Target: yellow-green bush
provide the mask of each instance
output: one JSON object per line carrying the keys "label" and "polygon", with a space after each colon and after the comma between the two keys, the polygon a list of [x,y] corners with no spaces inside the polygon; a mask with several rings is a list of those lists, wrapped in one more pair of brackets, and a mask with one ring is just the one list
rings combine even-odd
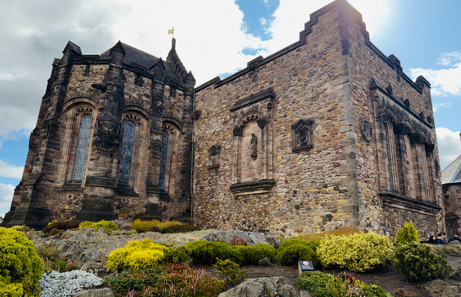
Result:
{"label": "yellow-green bush", "polygon": [[129,224],[132,225],[136,232],[140,233],[144,233],[145,232],[150,231],[151,227],[160,225],[160,221],[156,220],[149,221],[139,220],[141,219],[137,219],[132,223]]}
{"label": "yellow-green bush", "polygon": [[161,232],[162,232],[167,228],[173,226],[179,225],[183,225],[184,224],[178,221],[165,221],[167,222],[162,222],[158,224],[158,226]]}
{"label": "yellow-green bush", "polygon": [[396,237],[396,244],[402,244],[414,242],[418,242],[419,244],[419,236],[417,231],[414,227],[412,223],[412,221],[410,221],[410,223],[405,222],[403,227],[399,228]]}
{"label": "yellow-green bush", "polygon": [[388,236],[380,235],[374,232],[370,232],[365,234],[358,233],[347,236],[330,236],[322,239],[321,243],[316,252],[323,266],[328,267],[335,266],[347,269],[354,272],[364,272],[379,268],[386,267],[392,260],[394,256],[394,249],[392,243],[389,242]]}
{"label": "yellow-green bush", "polygon": [[87,228],[91,228],[97,230],[101,229],[102,228],[109,230],[119,230],[118,226],[114,223],[110,221],[109,221],[101,220],[103,221],[95,222],[86,221],[79,224],[79,228],[82,229]]}
{"label": "yellow-green bush", "polygon": [[123,248],[116,249],[109,254],[107,264],[108,268],[114,271],[131,270],[156,265],[164,259],[164,252],[167,248],[166,246],[153,243],[150,239],[145,238],[142,242],[138,241],[131,241]]}
{"label": "yellow-green bush", "polygon": [[23,294],[29,296],[38,296],[39,292],[38,287],[38,283],[43,271],[43,263],[34,248],[34,244],[22,232],[11,229],[0,227],[0,296],[23,296]]}

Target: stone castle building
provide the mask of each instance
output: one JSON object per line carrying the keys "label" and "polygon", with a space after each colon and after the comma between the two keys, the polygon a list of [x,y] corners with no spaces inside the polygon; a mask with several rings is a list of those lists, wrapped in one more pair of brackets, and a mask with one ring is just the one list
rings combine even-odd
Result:
{"label": "stone castle building", "polygon": [[97,56],[82,55],[79,47],[69,42],[62,58],[54,61],[52,74],[42,104],[36,129],[32,132],[29,152],[22,182],[15,190],[11,211],[7,217],[8,224],[42,225],[54,219],[160,218],[165,219],[192,216],[194,223],[204,227],[247,230],[271,233],[290,234],[315,232],[347,225],[394,234],[404,222],[412,220],[422,236],[445,229],[440,172],[429,83],[421,76],[414,82],[403,72],[399,60],[393,55],[387,57],[371,43],[360,14],[344,0],[337,0],[312,14],[296,42],[265,58],[259,57],[249,62],[246,68],[222,80],[218,77],[194,89],[195,81],[191,73],[187,73],[176,53],[174,41],[166,62],[120,42],[109,51]]}

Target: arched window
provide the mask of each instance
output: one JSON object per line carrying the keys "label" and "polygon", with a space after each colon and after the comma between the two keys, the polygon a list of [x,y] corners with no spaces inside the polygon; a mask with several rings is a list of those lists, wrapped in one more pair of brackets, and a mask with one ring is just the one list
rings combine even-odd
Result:
{"label": "arched window", "polygon": [[80,126],[76,152],[72,177],[72,181],[82,181],[83,179],[84,170],[86,161],[86,157],[88,145],[91,126],[91,114],[86,114],[82,116]]}
{"label": "arched window", "polygon": [[122,146],[121,159],[120,167],[118,184],[123,185],[129,185],[130,169],[131,164],[133,149],[133,143],[134,139],[135,125],[133,121],[126,121],[124,126],[124,130]]}
{"label": "arched window", "polygon": [[160,190],[164,190],[167,160],[168,146],[168,141],[169,135],[167,131],[163,130],[162,133],[162,139],[161,154],[160,167],[159,184],[159,188]]}

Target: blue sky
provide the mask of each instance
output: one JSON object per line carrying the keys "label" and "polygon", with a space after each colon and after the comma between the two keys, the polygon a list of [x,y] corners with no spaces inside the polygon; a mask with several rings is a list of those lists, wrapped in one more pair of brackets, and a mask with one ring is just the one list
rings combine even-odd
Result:
{"label": "blue sky", "polygon": [[[178,53],[187,69],[192,71],[199,85],[218,75],[225,77],[246,66],[247,62],[259,55],[264,57],[295,42],[312,12],[331,2],[327,0],[193,0],[178,0],[162,1],[138,0],[129,2],[121,0],[89,0],[75,1],[45,0],[36,1],[17,0],[0,2],[0,215],[4,215],[9,209],[14,188],[20,181],[28,149],[28,137],[35,125],[39,106],[50,74],[53,58],[60,58],[68,39],[81,46],[83,54],[99,54],[110,48],[119,40],[157,56],[165,58],[171,45],[171,36],[166,35],[168,30],[174,27]],[[422,73],[432,84],[432,93],[441,163],[442,169],[461,153],[459,112],[461,108],[461,46],[459,13],[461,9],[461,1],[457,0],[348,0],[354,7],[361,12],[373,43],[386,55],[394,54],[401,62],[405,73],[414,79]]]}

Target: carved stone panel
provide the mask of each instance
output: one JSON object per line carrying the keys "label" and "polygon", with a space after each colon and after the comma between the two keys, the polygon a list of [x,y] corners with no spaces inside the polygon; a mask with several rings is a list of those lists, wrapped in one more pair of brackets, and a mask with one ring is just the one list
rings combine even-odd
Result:
{"label": "carved stone panel", "polygon": [[220,145],[212,145],[208,151],[209,157],[209,164],[208,169],[215,169],[219,167],[219,157],[221,148]]}
{"label": "carved stone panel", "polygon": [[360,125],[362,136],[367,142],[371,141],[373,137],[373,132],[371,124],[366,120],[362,120]]}
{"label": "carved stone panel", "polygon": [[303,151],[304,150],[308,151],[308,150],[312,149],[313,145],[312,137],[313,131],[313,120],[304,120],[302,119],[291,125],[292,130],[292,134],[293,152]]}
{"label": "carved stone panel", "polygon": [[109,121],[97,120],[95,128],[95,134],[92,147],[93,147],[93,150],[104,153],[108,153],[112,154],[118,152],[120,144],[119,145],[120,131],[120,123]]}

